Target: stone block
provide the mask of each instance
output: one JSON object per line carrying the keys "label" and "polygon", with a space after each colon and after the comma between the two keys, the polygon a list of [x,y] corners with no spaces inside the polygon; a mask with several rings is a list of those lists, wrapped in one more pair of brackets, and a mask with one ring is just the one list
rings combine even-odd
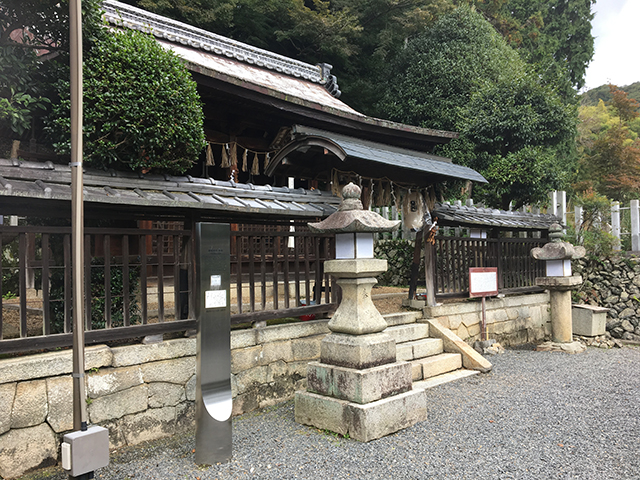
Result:
{"label": "stone block", "polygon": [[349,434],[349,417],[347,408],[350,402],[309,392],[298,391],[295,395],[295,421],[301,424],[313,426],[320,429],[325,429],[343,435]]}
{"label": "stone block", "polygon": [[516,308],[509,308],[507,309],[506,310],[507,317],[509,320],[513,320],[517,318],[519,314],[518,309]]}
{"label": "stone block", "polygon": [[329,333],[328,324],[329,320],[319,320],[282,325],[270,326],[256,331],[257,337],[256,342],[259,344],[305,337]]}
{"label": "stone block", "polygon": [[46,418],[48,410],[47,397],[46,380],[36,380],[32,381],[21,382],[17,384],[11,417],[11,429],[29,427],[38,425],[44,422]]}
{"label": "stone block", "polygon": [[421,363],[417,361],[412,361],[411,364],[412,381],[418,381],[423,379],[422,370],[422,365]]}
{"label": "stone block", "polygon": [[232,350],[242,348],[250,347],[256,345],[257,339],[257,331],[254,329],[243,329],[241,330],[235,330],[231,332],[230,345]]}
{"label": "stone block", "polygon": [[360,370],[334,366],[312,361],[308,367],[307,382],[309,391],[320,394],[362,404],[371,402],[407,391],[411,389],[411,364],[404,362],[399,362]]}
{"label": "stone block", "polygon": [[[232,374],[231,373],[230,378],[231,384],[232,398],[234,398],[238,395],[238,391],[236,375]],[[194,395],[195,393],[195,382],[194,384]]]}
{"label": "stone block", "polygon": [[509,320],[509,317],[506,310],[502,309],[495,310],[487,310],[486,315],[487,323],[492,323],[503,322]]}
{"label": "stone block", "polygon": [[380,333],[354,336],[350,335],[332,333],[324,338],[321,345],[321,362],[328,364],[360,369],[396,362],[396,343],[393,338],[384,333]]}
{"label": "stone block", "polygon": [[132,387],[144,383],[143,379],[142,370],[138,365],[122,368],[114,368],[102,369],[95,373],[90,373],[86,375],[87,383],[87,396],[93,398],[118,392]]}
{"label": "stone block", "polygon": [[195,357],[184,357],[180,358],[149,363],[139,366],[142,372],[143,378],[146,383],[157,382],[169,382],[184,385],[195,372],[196,366]]}
{"label": "stone block", "polygon": [[472,337],[479,335],[481,332],[481,325],[479,324],[475,324],[467,327],[468,334],[471,338]]}
{"label": "stone block", "polygon": [[11,414],[16,391],[16,383],[0,384],[0,436],[11,428]]}
{"label": "stone block", "polygon": [[295,418],[296,422],[343,435],[349,434],[351,438],[363,442],[367,442],[398,431],[426,419],[427,410],[425,390],[415,390],[363,405],[353,403],[308,392],[296,392],[295,401]]}
{"label": "stone block", "polygon": [[189,401],[195,401],[196,393],[196,386],[197,378],[195,374],[186,382],[185,387],[185,391],[186,399]]}
{"label": "stone block", "polygon": [[294,361],[307,360],[316,360],[320,358],[321,343],[326,335],[316,335],[315,336],[297,339],[292,340],[291,345]]}
{"label": "stone block", "polygon": [[181,385],[164,382],[155,382],[148,385],[148,403],[150,408],[158,408],[170,406],[174,406],[186,400],[185,388]]}
{"label": "stone block", "polygon": [[71,376],[63,376],[59,377],[54,377],[46,379],[48,408],[47,421],[52,428],[57,433],[73,430],[73,381]]}
{"label": "stone block", "polygon": [[195,356],[196,352],[196,338],[189,338],[187,339],[178,339],[170,340],[161,343],[145,345],[133,345],[121,347],[116,347],[112,349],[113,355],[113,367],[119,367],[128,366],[171,359],[189,356]]}
{"label": "stone block", "polygon": [[165,407],[163,408],[152,408],[140,413],[132,415],[128,415],[122,419],[121,425],[121,429],[128,445],[134,445],[146,441],[153,440],[171,435],[175,432],[176,407]]}
{"label": "stone block", "polygon": [[176,406],[176,420],[175,431],[176,433],[185,432],[195,432],[195,402],[184,402]]}
{"label": "stone block", "polygon": [[[470,325],[478,324],[481,320],[481,314],[479,315],[480,314],[473,312],[475,313],[467,313],[462,315],[461,318],[462,319],[461,323],[462,323],[467,327],[472,326]],[[450,326],[449,328],[451,329],[455,329],[458,327],[457,326],[454,328]]]}
{"label": "stone block", "polygon": [[414,323],[422,319],[422,312],[418,311],[404,311],[395,313],[382,315],[389,326],[401,324],[405,324]]}
{"label": "stone block", "polygon": [[8,479],[16,478],[31,470],[47,467],[55,464],[57,460],[58,446],[56,436],[46,422],[37,426],[12,430],[0,436],[0,478]]}
{"label": "stone block", "polygon": [[459,337],[454,334],[450,330],[443,327],[436,321],[429,321],[430,327],[430,332],[432,337],[443,339],[443,345],[445,352],[454,353],[460,353],[462,356],[462,363],[465,368],[472,370],[478,370],[482,372],[487,372],[491,370],[492,366],[487,360]]}
{"label": "stone block", "polygon": [[304,361],[297,362],[292,362],[288,364],[289,374],[294,378],[302,379],[306,379],[307,374],[308,370],[308,363],[310,362]]}
{"label": "stone block", "polygon": [[415,323],[413,324],[401,325],[390,327],[384,330],[384,333],[394,338],[396,343],[402,343],[427,337],[429,334],[429,328],[427,323]]}
{"label": "stone block", "polygon": [[457,336],[464,340],[470,337],[468,329],[464,325],[460,325],[457,330]]}
{"label": "stone block", "polygon": [[462,368],[462,362],[461,355],[457,353],[444,353],[429,357],[416,361],[422,365],[422,374],[424,379],[432,377],[455,370]]}
{"label": "stone block", "polygon": [[413,349],[412,345],[408,344],[410,342],[403,344],[397,344],[396,351],[396,361],[409,361],[413,359]]}
{"label": "stone block", "polygon": [[427,403],[425,390],[413,390],[408,392],[363,405],[352,403],[348,404],[348,421],[350,437],[361,442],[367,442],[396,432],[409,427],[420,421],[427,420]]}
{"label": "stone block", "polygon": [[231,372],[235,374],[252,368],[259,365],[263,364],[262,357],[263,359],[262,346],[258,345],[259,346],[249,347],[231,351]]}
{"label": "stone block", "polygon": [[288,362],[293,360],[292,341],[290,340],[265,343],[262,348],[262,355],[259,364],[266,365],[281,360]]}
{"label": "stone block", "polygon": [[247,394],[245,395],[239,395],[233,398],[232,415],[235,416],[255,410],[259,408],[259,406],[256,396]]}
{"label": "stone block", "polygon": [[137,413],[147,409],[148,401],[148,385],[140,385],[126,390],[94,399],[88,406],[88,411],[91,423],[97,424],[105,421],[117,419],[129,414]]}
{"label": "stone block", "polygon": [[122,432],[121,427],[121,418],[116,420],[103,422],[99,425],[105,428],[109,431],[109,446],[110,450],[119,448],[123,447],[127,445],[126,439]]}
{"label": "stone block", "polygon": [[259,385],[267,383],[268,366],[259,366],[236,374],[236,381],[239,395],[244,393],[248,390]]}
{"label": "stone block", "polygon": [[610,309],[589,305],[574,305],[572,308],[572,319],[573,335],[592,336],[604,335],[606,331],[607,313]]}
{"label": "stone block", "polygon": [[443,352],[443,343],[441,339],[437,338],[428,338],[420,340],[413,342],[408,343],[413,346],[413,358],[417,359],[430,356],[439,354]]}
{"label": "stone block", "polygon": [[[460,314],[454,314],[448,316],[448,320],[449,328],[453,329],[457,329],[460,324],[463,323],[463,316]],[[468,320],[471,316],[475,317],[475,315],[473,314],[465,314]]]}
{"label": "stone block", "polygon": [[[56,352],[4,359],[0,360],[0,384],[43,378],[68,374],[72,373],[72,359],[71,350]],[[111,365],[112,361],[112,356],[111,349],[103,345],[92,347],[87,347],[85,351],[85,366],[87,370]]]}
{"label": "stone block", "polygon": [[280,359],[279,361],[272,363],[267,366],[267,371],[266,382],[268,383],[272,382],[278,378],[287,377],[289,374],[288,364]]}

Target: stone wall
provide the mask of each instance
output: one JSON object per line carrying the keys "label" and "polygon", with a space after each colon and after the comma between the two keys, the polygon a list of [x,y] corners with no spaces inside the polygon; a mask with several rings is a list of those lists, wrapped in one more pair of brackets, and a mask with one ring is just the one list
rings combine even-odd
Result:
{"label": "stone wall", "polygon": [[[409,286],[415,242],[401,239],[396,240],[378,240],[375,245],[374,256],[380,259],[386,259],[388,263],[388,270],[377,277],[378,284],[384,286]],[[421,262],[418,278],[424,283],[424,262]]]}
{"label": "stone wall", "polygon": [[[542,341],[551,334],[551,328],[549,310],[549,293],[539,293],[486,299],[486,317],[488,337],[496,340],[505,346]],[[424,316],[439,320],[442,325],[448,328],[471,345],[480,338],[482,313],[481,298],[460,302],[443,304],[438,306],[424,308]]]}
{"label": "stone wall", "polygon": [[610,309],[607,315],[607,329],[613,338],[620,338],[624,340],[640,341],[640,259],[633,257],[628,258],[620,256],[602,260],[582,260],[574,263],[573,268],[574,274],[582,274],[584,283],[574,295],[574,299],[579,303],[584,303],[605,307]]}
{"label": "stone wall", "polygon": [[[134,444],[183,431],[194,427],[195,371],[196,339],[176,339],[153,345],[138,345],[110,348],[106,346],[89,347],[86,351],[86,367],[87,409],[90,423],[108,427],[111,448]],[[59,458],[60,442],[63,434],[73,429],[72,368],[71,351],[62,351],[0,360],[0,477],[7,479],[21,475],[27,471],[55,464]],[[295,390],[305,388],[307,362],[319,358],[321,340],[328,332],[327,319],[256,329],[233,331],[231,335],[231,357],[233,404],[234,416],[292,398]]]}
{"label": "stone wall", "polygon": [[[195,371],[195,339],[174,339],[157,344],[116,347],[97,346],[86,349],[87,409],[90,423],[108,427],[112,448],[140,443],[190,429],[194,427]],[[71,352],[68,350],[0,360],[0,477],[10,479],[31,470],[54,464],[58,461],[62,435],[72,429],[72,367]],[[265,407],[292,398],[295,391],[306,388],[307,362],[319,359],[321,341],[328,332],[327,319],[236,331],[231,332],[231,366],[234,415]],[[534,294],[487,300],[487,316],[490,337],[508,345],[542,340],[550,331],[548,294]],[[442,305],[425,309],[425,316],[433,318],[471,344],[480,334],[481,305],[479,300]]]}

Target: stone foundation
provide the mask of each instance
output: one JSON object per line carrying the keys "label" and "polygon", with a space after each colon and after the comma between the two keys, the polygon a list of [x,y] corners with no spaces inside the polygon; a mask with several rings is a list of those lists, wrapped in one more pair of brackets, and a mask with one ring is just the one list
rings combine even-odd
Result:
{"label": "stone foundation", "polygon": [[[496,340],[504,346],[538,342],[547,339],[551,333],[551,323],[549,309],[549,294],[547,292],[538,294],[520,295],[501,298],[486,298],[486,317],[488,337]],[[439,321],[441,325],[449,329],[470,345],[480,339],[482,312],[481,301],[477,299],[454,303],[449,303],[423,309],[425,318],[432,318]]]}
{"label": "stone foundation", "polygon": [[[108,427],[111,449],[167,436],[194,428],[195,396],[195,339],[176,339],[152,345],[137,345],[112,348],[105,346],[87,347],[86,352],[86,385],[89,423]],[[32,470],[56,464],[59,460],[60,442],[63,434],[73,430],[72,365],[71,350],[62,351],[0,360],[0,478],[10,479]],[[246,330],[233,331],[231,335],[231,357],[233,404],[233,414],[237,415],[293,398],[295,391],[306,387],[307,363],[320,358],[320,342],[328,332],[326,319],[315,321]]]}
{"label": "stone foundation", "polygon": [[[90,422],[109,428],[111,447],[117,447],[151,440],[194,428],[195,364],[195,339],[177,339],[151,345],[137,345],[113,348],[101,345],[86,349],[88,412]],[[14,478],[28,471],[54,464],[59,461],[59,446],[62,435],[72,429],[72,363],[70,350],[0,360],[0,477]],[[328,334],[327,319],[293,324],[235,331],[231,335],[231,361],[234,416],[293,398],[295,390],[306,389],[307,363],[320,360],[322,339]],[[487,300],[487,311],[490,336],[507,345],[541,340],[550,333],[548,294],[535,294]],[[425,309],[444,325],[470,343],[479,337],[480,302],[464,302]],[[370,413],[350,407],[342,410],[363,421],[373,418]],[[393,421],[398,425],[413,422],[413,418],[398,418]],[[388,402],[381,398],[380,412]]]}

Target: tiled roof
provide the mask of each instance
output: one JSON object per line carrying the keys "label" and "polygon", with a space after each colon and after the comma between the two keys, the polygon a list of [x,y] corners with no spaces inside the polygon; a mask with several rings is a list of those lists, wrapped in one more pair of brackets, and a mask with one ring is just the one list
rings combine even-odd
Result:
{"label": "tiled roof", "polygon": [[[88,203],[122,205],[134,205],[150,207],[199,209],[211,211],[298,218],[313,218],[324,217],[336,211],[341,198],[316,190],[292,189],[281,187],[262,186],[186,176],[152,175],[139,175],[134,173],[85,169],[84,178],[84,201]],[[39,199],[71,200],[71,167],[56,164],[0,159],[0,197],[15,197]]]}
{"label": "tiled roof", "polygon": [[551,214],[542,214],[528,213],[516,211],[507,211],[495,209],[471,206],[455,205],[446,202],[444,203],[437,203],[431,215],[438,218],[439,225],[476,227],[496,227],[506,229],[532,229],[537,230],[548,229],[551,224],[556,223],[561,223],[561,219]]}
{"label": "tiled roof", "polygon": [[351,157],[402,169],[410,170],[448,177],[464,179],[484,183],[488,182],[482,175],[468,167],[454,164],[450,159],[423,152],[395,147],[371,141],[363,140],[357,138],[324,131],[305,126],[295,125],[293,128],[296,138],[315,137],[313,136],[329,139],[340,147],[344,153],[346,158]]}
{"label": "tiled roof", "polygon": [[172,42],[237,60],[244,63],[264,68],[323,85],[337,98],[340,94],[335,77],[330,74],[331,66],[327,64],[312,65],[224,37],[163,16],[159,15],[113,0],[103,0],[104,19],[111,24],[150,33],[157,37]]}

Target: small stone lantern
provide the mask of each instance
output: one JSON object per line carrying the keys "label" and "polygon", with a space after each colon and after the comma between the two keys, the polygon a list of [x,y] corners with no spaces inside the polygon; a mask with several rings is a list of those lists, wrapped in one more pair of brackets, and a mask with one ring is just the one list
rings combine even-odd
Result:
{"label": "small stone lantern", "polygon": [[562,234],[562,227],[558,224],[553,224],[549,229],[550,242],[541,247],[531,249],[532,258],[546,261],[546,277],[536,277],[535,284],[550,291],[551,318],[553,343],[558,344],[558,348],[543,348],[547,349],[555,349],[572,352],[572,348],[562,344],[573,344],[572,325],[571,291],[582,283],[582,277],[578,275],[572,275],[571,268],[571,260],[581,258],[586,254],[583,246],[575,246],[561,240]]}
{"label": "small stone lantern", "polygon": [[398,431],[424,419],[426,415],[426,397],[418,390],[412,390],[411,363],[396,361],[396,341],[384,331],[388,325],[371,300],[371,289],[377,282],[375,277],[387,269],[387,261],[373,258],[373,243],[375,233],[396,230],[400,221],[390,221],[373,212],[363,209],[359,187],[351,183],[342,190],[343,200],[339,210],[321,222],[308,224],[313,232],[336,234],[336,259],[324,262],[324,271],[334,276],[336,282],[342,289],[342,299],[328,326],[331,333],[324,338],[321,344],[320,361],[308,363],[307,372],[307,391],[295,392],[295,417],[297,422],[336,432],[364,442]]}

